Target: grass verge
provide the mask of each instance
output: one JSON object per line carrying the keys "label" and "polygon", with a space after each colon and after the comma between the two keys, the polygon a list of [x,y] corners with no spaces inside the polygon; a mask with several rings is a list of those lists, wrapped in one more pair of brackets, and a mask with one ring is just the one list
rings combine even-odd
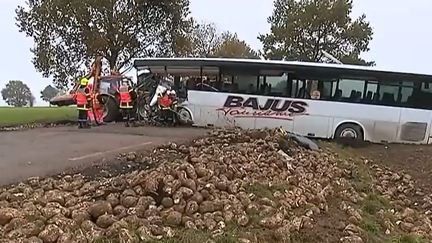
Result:
{"label": "grass verge", "polygon": [[41,123],[63,121],[76,120],[76,109],[72,107],[51,107],[18,108],[0,107],[0,126],[13,126],[29,124],[37,123]]}
{"label": "grass verge", "polygon": [[405,234],[394,237],[392,239],[387,242],[389,243],[426,243],[427,241],[421,237],[416,235],[410,234]]}

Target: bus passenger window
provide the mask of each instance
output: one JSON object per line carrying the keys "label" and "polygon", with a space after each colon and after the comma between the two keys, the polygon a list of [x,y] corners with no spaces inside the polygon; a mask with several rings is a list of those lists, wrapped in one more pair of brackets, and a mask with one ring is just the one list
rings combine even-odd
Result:
{"label": "bus passenger window", "polygon": [[431,86],[430,82],[423,82],[422,85],[421,91],[423,92],[432,93],[432,84]]}
{"label": "bus passenger window", "polygon": [[394,93],[385,92],[384,94],[383,92],[382,104],[389,105],[391,105],[395,103],[395,97]]}
{"label": "bus passenger window", "polygon": [[258,77],[253,75],[240,75],[234,77],[234,83],[238,89],[238,92],[244,94],[254,94],[257,92],[257,88],[256,86]]}
{"label": "bus passenger window", "polygon": [[301,87],[298,92],[296,98],[301,98],[310,99],[311,97],[309,93],[307,91],[305,87]]}
{"label": "bus passenger window", "polygon": [[399,103],[405,106],[409,105],[410,101],[409,99],[413,96],[414,88],[414,83],[412,82],[403,82],[402,85],[399,100],[398,98]]}
{"label": "bus passenger window", "polygon": [[342,79],[339,82],[339,88],[342,92],[341,96],[341,100],[344,101],[356,103],[360,102],[362,100],[364,91],[365,83],[367,83],[363,80]]}
{"label": "bus passenger window", "polygon": [[375,81],[368,81],[367,84],[366,90],[366,94],[363,100],[363,102],[367,104],[371,104],[379,100],[378,97],[377,91],[378,89],[378,83]]}
{"label": "bus passenger window", "polygon": [[373,92],[371,91],[367,91],[367,92],[366,96],[364,100],[367,104],[368,103],[372,102],[373,94]]}
{"label": "bus passenger window", "polygon": [[386,105],[395,105],[399,95],[399,85],[397,84],[380,84],[379,91],[380,100],[379,104]]}
{"label": "bus passenger window", "polygon": [[380,99],[380,97],[379,93],[374,93],[373,98],[373,103],[378,103]]}
{"label": "bus passenger window", "polygon": [[320,91],[320,99],[327,100],[331,100],[334,95],[336,91],[337,82],[332,81],[334,80],[326,81],[328,80],[322,81],[320,79],[318,87],[318,91]]}
{"label": "bus passenger window", "polygon": [[413,100],[415,100],[415,106],[416,108],[427,109],[432,109],[432,103],[429,101],[432,100],[432,86],[429,81],[427,81],[421,83],[421,87],[418,90],[415,95],[413,93]]}
{"label": "bus passenger window", "polygon": [[232,86],[232,81],[233,83],[232,76],[222,76],[221,79],[221,86],[222,84],[221,91],[224,92],[231,92]]}
{"label": "bus passenger window", "polygon": [[339,89],[335,91],[334,100],[339,101],[342,97],[342,91],[343,90]]}
{"label": "bus passenger window", "polygon": [[289,97],[288,90],[287,81],[288,83],[288,77],[285,73],[281,76],[266,76],[265,80],[268,86],[268,95],[275,96]]}

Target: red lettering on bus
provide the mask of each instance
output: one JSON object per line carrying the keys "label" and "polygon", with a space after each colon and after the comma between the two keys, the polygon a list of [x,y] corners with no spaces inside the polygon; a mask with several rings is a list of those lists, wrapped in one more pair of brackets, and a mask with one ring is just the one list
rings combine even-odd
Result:
{"label": "red lettering on bus", "polygon": [[237,96],[228,96],[226,100],[223,108],[217,110],[223,112],[225,116],[229,115],[230,116],[241,118],[265,118],[282,119],[291,120],[296,115],[305,115],[307,103],[302,101],[297,101],[286,99],[287,100],[277,99],[267,99],[263,107],[260,105],[257,97],[251,97],[245,100],[243,97]]}

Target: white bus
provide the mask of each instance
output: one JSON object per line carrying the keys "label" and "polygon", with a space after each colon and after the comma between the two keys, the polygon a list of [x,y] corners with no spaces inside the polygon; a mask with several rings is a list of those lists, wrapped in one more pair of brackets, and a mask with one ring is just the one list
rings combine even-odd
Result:
{"label": "white bus", "polygon": [[166,75],[174,78],[176,84],[185,83],[186,89],[186,100],[182,105],[196,126],[210,126],[219,127],[236,126],[247,129],[253,129],[281,127],[288,131],[308,137],[328,139],[346,137],[377,143],[383,142],[425,144],[432,143],[432,84],[432,75],[417,74],[386,71],[368,67],[347,65],[278,61],[235,59],[201,58],[147,58],[135,60],[134,65],[137,71],[146,70],[159,75]]}

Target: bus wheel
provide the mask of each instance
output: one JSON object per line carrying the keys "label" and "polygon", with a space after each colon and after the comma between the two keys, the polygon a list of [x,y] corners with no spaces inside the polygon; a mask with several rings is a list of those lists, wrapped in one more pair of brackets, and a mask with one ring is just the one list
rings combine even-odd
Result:
{"label": "bus wheel", "polygon": [[353,139],[359,141],[363,141],[364,139],[363,132],[361,127],[355,124],[349,123],[348,123],[340,125],[336,130],[335,137],[335,139]]}

